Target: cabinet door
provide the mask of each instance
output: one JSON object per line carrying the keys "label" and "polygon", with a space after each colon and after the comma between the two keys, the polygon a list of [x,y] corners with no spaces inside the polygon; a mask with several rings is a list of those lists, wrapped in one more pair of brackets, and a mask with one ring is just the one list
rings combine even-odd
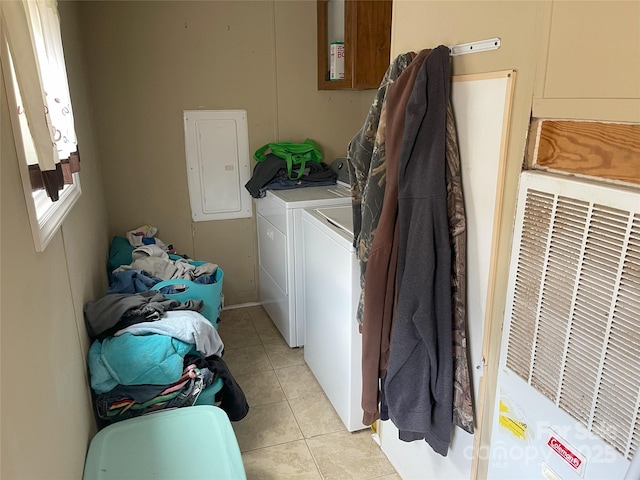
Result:
{"label": "cabinet door", "polygon": [[347,30],[346,40],[353,45],[350,58],[346,57],[346,61],[351,61],[353,73],[353,88],[360,89],[371,89],[378,88],[383,77],[390,63],[391,13],[392,1],[352,1],[347,0],[345,14],[345,28],[351,28]]}
{"label": "cabinet door", "polygon": [[[391,16],[392,2],[388,0],[317,0],[317,23],[318,53],[318,90],[355,89],[374,89],[378,87],[390,62]],[[345,55],[343,80],[329,80],[329,42],[338,40],[344,41],[344,49]],[[340,3],[344,11],[344,30],[342,38],[330,38],[329,3]]]}
{"label": "cabinet door", "polygon": [[640,1],[570,1],[557,0],[547,4],[547,19],[543,27],[543,55],[540,59],[540,69],[537,75],[533,109],[534,118],[571,118],[596,120],[640,122]]}
{"label": "cabinet door", "polygon": [[640,1],[574,2],[554,1],[553,7],[550,42],[544,93],[544,98],[640,98]]}

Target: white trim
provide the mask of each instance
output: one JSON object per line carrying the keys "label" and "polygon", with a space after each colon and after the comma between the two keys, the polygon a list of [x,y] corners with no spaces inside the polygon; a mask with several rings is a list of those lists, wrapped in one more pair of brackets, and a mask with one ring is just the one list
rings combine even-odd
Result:
{"label": "white trim", "polygon": [[[36,252],[43,252],[81,195],[81,188],[78,174],[73,174],[74,183],[61,190],[58,202],[52,202],[47,198],[43,200],[42,196],[46,196],[45,192],[32,192],[24,143],[22,136],[30,132],[22,132],[17,112],[16,96],[9,66],[4,64],[4,60],[8,61],[8,44],[3,36],[1,44],[3,64],[1,65],[8,102],[13,133],[25,200],[35,248]],[[39,208],[35,208],[37,203]]]}
{"label": "white trim", "polygon": [[223,311],[233,310],[242,308],[260,306],[263,304],[259,302],[247,302],[245,303],[237,304],[226,306],[224,306]]}
{"label": "white trim", "polygon": [[37,233],[34,229],[33,221],[30,216],[30,219],[36,251],[40,252],[44,250],[52,238],[58,230],[62,223],[77,201],[82,193],[80,183],[79,174],[73,174],[74,181],[73,185],[68,185],[61,191],[57,202],[51,202],[44,191],[39,191],[34,194],[30,192],[25,189],[25,198],[31,193],[31,201],[35,203],[35,196],[43,196],[50,204],[42,216],[36,216],[37,226]]}

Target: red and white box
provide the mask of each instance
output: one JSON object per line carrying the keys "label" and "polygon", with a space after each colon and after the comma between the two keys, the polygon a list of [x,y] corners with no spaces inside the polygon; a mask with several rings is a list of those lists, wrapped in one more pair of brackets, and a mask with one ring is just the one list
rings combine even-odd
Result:
{"label": "red and white box", "polygon": [[341,80],[345,78],[344,69],[344,42],[331,42],[330,47],[330,80]]}

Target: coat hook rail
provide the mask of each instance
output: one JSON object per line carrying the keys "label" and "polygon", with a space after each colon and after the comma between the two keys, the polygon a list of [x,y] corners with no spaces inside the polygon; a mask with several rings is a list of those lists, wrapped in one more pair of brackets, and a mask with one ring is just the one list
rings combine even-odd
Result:
{"label": "coat hook rail", "polygon": [[455,56],[460,55],[485,51],[494,50],[500,48],[501,43],[500,38],[490,38],[492,39],[483,40],[462,44],[457,45],[449,47],[451,56]]}

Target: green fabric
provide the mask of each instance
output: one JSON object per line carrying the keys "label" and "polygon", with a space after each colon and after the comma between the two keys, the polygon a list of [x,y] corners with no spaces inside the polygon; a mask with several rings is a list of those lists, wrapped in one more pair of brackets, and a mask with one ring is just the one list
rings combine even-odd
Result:
{"label": "green fabric", "polygon": [[311,139],[306,139],[303,143],[283,142],[268,143],[259,149],[254,153],[254,159],[259,162],[265,160],[267,150],[278,157],[284,159],[287,163],[287,172],[290,179],[292,178],[292,170],[294,165],[299,165],[298,175],[294,179],[298,179],[302,176],[307,161],[320,163],[322,159],[322,154],[318,146]]}
{"label": "green fabric", "polygon": [[109,252],[108,265],[108,272],[110,273],[115,269],[123,265],[128,265],[132,263],[132,253],[134,249],[126,238],[118,236],[114,236],[112,242]]}

